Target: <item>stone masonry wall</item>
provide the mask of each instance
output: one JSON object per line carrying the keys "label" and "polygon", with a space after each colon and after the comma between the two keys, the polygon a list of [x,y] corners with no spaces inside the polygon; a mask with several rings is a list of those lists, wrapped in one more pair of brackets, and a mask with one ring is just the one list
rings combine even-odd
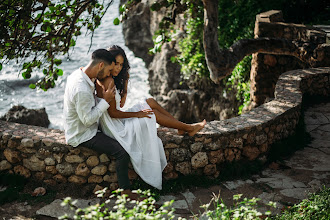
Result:
{"label": "stone masonry wall", "polygon": [[[289,56],[270,54],[256,53],[252,55],[250,79],[251,79],[251,107],[258,106],[274,98],[274,92],[276,83],[281,73],[291,70],[298,69],[308,68],[308,64],[302,62],[297,58]],[[282,38],[294,41],[302,42],[306,42],[306,50],[308,50],[308,43],[317,45],[326,43],[326,33],[320,29],[310,26],[301,25],[301,24],[284,23],[282,11],[272,10],[257,15],[256,18],[254,34],[256,38],[266,37],[273,38]]]}
{"label": "stone masonry wall", "polygon": [[[157,133],[163,142],[168,162],[163,174],[165,180],[177,178],[181,175],[197,174],[212,177],[217,177],[221,171],[222,165],[225,161],[255,160],[265,158],[271,144],[290,135],[295,131],[301,112],[301,107],[303,94],[316,95],[330,95],[330,67],[312,69],[294,70],[282,74],[277,82],[275,90],[275,99],[254,109],[248,113],[235,118],[219,121],[210,121],[203,130],[193,137],[177,135],[173,129],[159,128]],[[0,121],[0,171],[19,174],[29,178],[34,178],[46,184],[54,185],[69,182],[79,184],[96,184],[105,185],[114,190],[118,187],[115,169],[115,161],[113,157],[99,153],[84,147],[74,148],[65,144],[64,131]],[[130,168],[129,175],[130,179],[135,179],[138,175]]]}

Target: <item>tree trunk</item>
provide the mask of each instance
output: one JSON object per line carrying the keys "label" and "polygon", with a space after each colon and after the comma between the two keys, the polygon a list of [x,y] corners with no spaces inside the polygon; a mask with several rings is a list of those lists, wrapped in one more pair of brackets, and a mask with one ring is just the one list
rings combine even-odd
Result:
{"label": "tree trunk", "polygon": [[329,45],[325,44],[317,44],[309,42],[301,42],[293,41],[281,38],[282,39],[274,38],[266,38],[246,39],[240,40],[227,49],[221,50],[218,43],[218,36],[217,32],[218,22],[218,0],[203,0],[204,8],[204,28],[203,39],[206,63],[210,72],[210,79],[216,83],[232,73],[232,71],[237,64],[239,62],[246,56],[256,52],[283,55],[287,55],[294,56],[313,67],[326,66],[330,65],[329,57],[330,51]]}

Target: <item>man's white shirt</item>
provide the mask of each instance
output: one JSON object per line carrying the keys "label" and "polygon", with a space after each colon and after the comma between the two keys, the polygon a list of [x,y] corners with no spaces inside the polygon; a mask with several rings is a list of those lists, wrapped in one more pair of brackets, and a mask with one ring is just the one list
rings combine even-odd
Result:
{"label": "man's white shirt", "polygon": [[[99,119],[104,112],[109,108],[109,104],[103,99],[96,97],[95,92],[95,86],[91,79],[80,69],[78,69],[68,76],[65,90],[64,99],[64,126],[66,142],[74,147],[75,147],[84,142],[89,140],[95,136],[97,132]],[[95,99],[99,99],[97,103]]]}

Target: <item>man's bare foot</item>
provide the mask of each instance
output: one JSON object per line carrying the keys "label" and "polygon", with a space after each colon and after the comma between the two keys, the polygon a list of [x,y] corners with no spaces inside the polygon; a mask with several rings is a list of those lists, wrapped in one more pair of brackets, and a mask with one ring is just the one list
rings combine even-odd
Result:
{"label": "man's bare foot", "polygon": [[198,123],[192,124],[193,130],[189,132],[188,131],[189,136],[193,136],[199,131],[204,128],[204,127],[206,124],[206,120],[204,119],[203,121]]}

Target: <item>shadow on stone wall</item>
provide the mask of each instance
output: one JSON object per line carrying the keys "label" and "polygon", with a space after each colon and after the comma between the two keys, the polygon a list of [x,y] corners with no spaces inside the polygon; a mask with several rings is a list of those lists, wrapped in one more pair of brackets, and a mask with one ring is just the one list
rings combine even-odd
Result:
{"label": "shadow on stone wall", "polygon": [[[168,163],[163,173],[164,180],[174,179],[180,176],[192,175],[200,175],[212,178],[218,177],[224,164],[232,162],[264,160],[269,151],[272,144],[289,136],[295,132],[301,114],[302,98],[304,94],[315,96],[319,95],[330,96],[330,67],[309,69],[289,71],[281,75],[276,85],[274,100],[264,104],[238,117],[220,121],[209,121],[203,130],[193,137],[187,136],[179,136],[173,129],[159,128],[158,135],[163,142]],[[104,154],[100,154],[85,147],[74,148],[66,145],[63,131],[22,124],[0,121],[0,171],[19,174],[27,178],[33,178],[50,185],[55,185],[60,183],[91,184],[98,184],[107,186],[115,190],[118,186],[114,158]],[[131,167],[129,174],[130,180],[137,179],[137,175]]]}

